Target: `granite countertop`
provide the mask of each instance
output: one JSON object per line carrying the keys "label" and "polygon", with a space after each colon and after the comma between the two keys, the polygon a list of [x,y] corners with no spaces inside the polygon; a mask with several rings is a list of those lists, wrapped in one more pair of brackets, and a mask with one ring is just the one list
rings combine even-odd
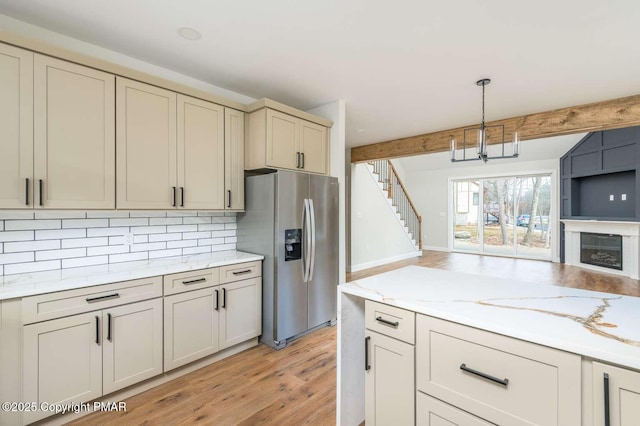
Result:
{"label": "granite countertop", "polygon": [[15,275],[0,277],[0,300],[12,299],[28,296],[92,286],[163,275],[254,261],[263,260],[264,256],[232,250],[229,251],[163,258],[141,261],[127,262],[112,264]]}
{"label": "granite countertop", "polygon": [[640,369],[640,298],[550,285],[526,283],[517,281],[415,266],[409,266],[404,268],[340,285],[342,292],[406,309],[427,315],[485,330],[631,368]]}

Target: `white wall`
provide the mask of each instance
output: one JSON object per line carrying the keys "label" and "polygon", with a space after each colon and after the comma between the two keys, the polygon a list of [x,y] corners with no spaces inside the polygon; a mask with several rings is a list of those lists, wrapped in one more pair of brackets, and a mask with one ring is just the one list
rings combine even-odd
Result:
{"label": "white wall", "polygon": [[413,245],[402,228],[388,201],[365,164],[354,164],[351,170],[351,263],[350,268],[351,272],[415,256],[420,254]]}
{"label": "white wall", "polygon": [[339,188],[339,283],[344,283],[346,280],[346,194],[345,160],[346,142],[345,134],[346,124],[346,104],[344,100],[337,100],[308,111],[310,113],[333,121],[333,126],[330,130],[330,175],[338,178]]}

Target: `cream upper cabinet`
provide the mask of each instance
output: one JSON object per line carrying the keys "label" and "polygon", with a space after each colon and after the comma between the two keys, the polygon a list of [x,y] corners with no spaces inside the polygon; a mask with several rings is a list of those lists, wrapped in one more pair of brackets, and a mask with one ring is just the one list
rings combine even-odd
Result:
{"label": "cream upper cabinet", "polygon": [[0,208],[24,208],[32,206],[33,182],[33,53],[6,45],[0,43],[0,186]]}
{"label": "cream upper cabinet", "polygon": [[176,128],[176,93],[153,86],[118,77],[116,81],[116,112],[117,116],[116,135],[117,157],[117,207],[123,209],[166,209],[177,206],[178,202]]}
{"label": "cream upper cabinet", "polygon": [[630,426],[636,426],[640,420],[640,373],[593,361],[593,425]]}
{"label": "cream upper cabinet", "polygon": [[35,207],[56,208],[108,209],[115,208],[115,76],[103,72],[41,55],[35,55],[34,70],[34,163]]}
{"label": "cream upper cabinet", "polygon": [[208,102],[178,94],[177,99],[177,167],[179,192],[178,197],[180,207],[191,209],[224,209],[225,205],[224,193],[225,179],[225,116],[224,107]]}
{"label": "cream upper cabinet", "polygon": [[227,108],[225,108],[225,176],[224,180],[225,184],[225,209],[232,210],[244,210],[244,159],[245,161],[244,147],[245,113]]}
{"label": "cream upper cabinet", "polygon": [[245,163],[246,169],[275,168],[291,169],[298,171],[322,174],[328,174],[328,166],[329,144],[327,127],[269,108],[264,108],[253,112],[249,116],[247,145]]}

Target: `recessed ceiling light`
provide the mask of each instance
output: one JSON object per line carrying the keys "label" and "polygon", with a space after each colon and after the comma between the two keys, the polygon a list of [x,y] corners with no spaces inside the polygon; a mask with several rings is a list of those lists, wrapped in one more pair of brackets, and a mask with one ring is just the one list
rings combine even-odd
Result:
{"label": "recessed ceiling light", "polygon": [[198,40],[202,38],[202,37],[201,33],[194,29],[190,27],[181,27],[177,29],[178,34],[182,37],[187,40]]}

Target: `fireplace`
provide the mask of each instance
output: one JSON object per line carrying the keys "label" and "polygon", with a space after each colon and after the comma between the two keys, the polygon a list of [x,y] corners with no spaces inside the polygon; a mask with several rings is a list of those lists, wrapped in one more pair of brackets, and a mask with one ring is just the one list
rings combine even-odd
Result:
{"label": "fireplace", "polygon": [[580,262],[597,266],[619,270],[623,270],[622,261],[622,236],[620,235],[580,232]]}

